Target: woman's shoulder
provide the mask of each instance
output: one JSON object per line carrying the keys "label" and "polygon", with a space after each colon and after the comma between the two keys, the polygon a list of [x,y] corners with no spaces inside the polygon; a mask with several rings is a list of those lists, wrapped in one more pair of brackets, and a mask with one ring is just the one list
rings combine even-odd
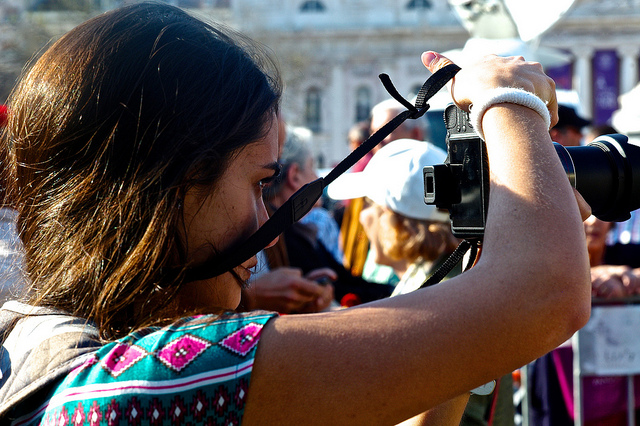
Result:
{"label": "woman's shoulder", "polygon": [[[136,331],[125,337],[104,346],[95,355],[102,365],[112,374],[120,375],[131,365],[139,360],[147,359],[154,364],[158,362],[168,368],[167,372],[182,372],[187,369],[197,368],[198,360],[216,358],[216,365],[233,365],[245,358],[251,358],[259,339],[262,328],[277,313],[262,311],[243,313],[226,313],[218,315],[202,315],[183,318],[165,327],[151,327]],[[201,367],[207,369],[211,365]]]}
{"label": "woman's shoulder", "polygon": [[264,324],[278,314],[274,312],[256,310],[258,311],[240,312],[227,312],[220,314],[216,314],[198,315],[182,318],[165,327],[153,327],[133,333],[123,339],[136,338],[137,335],[144,336],[150,333],[179,333],[191,330],[205,329],[211,332],[233,329],[238,327],[242,327],[248,324]]}
{"label": "woman's shoulder", "polygon": [[257,311],[245,313],[227,313],[220,315],[206,315],[184,318],[164,327],[151,327],[139,330],[116,341],[108,343],[86,358],[84,363],[69,373],[40,412],[44,419],[58,419],[63,414],[69,417],[123,419],[130,423],[153,420],[159,424],[173,421],[175,416],[185,421],[202,422],[209,414],[234,421],[242,418],[256,348],[262,328],[277,313]]}

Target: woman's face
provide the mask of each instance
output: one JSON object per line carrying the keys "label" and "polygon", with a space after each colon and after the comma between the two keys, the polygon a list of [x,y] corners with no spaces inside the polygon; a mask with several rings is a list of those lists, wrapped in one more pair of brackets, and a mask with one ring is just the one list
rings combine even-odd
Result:
{"label": "woman's face", "polygon": [[[222,252],[233,243],[245,239],[256,231],[268,218],[262,196],[262,188],[264,183],[274,177],[278,168],[278,127],[275,117],[268,124],[270,129],[266,137],[248,145],[232,158],[227,168],[211,193],[203,195],[202,190],[194,189],[187,191],[184,202],[184,213],[186,228],[187,257],[189,262],[201,263],[214,254],[214,248]],[[217,277],[184,285],[181,291],[181,300],[195,307],[235,309],[240,302],[241,285],[231,273],[227,272]],[[249,269],[254,267],[257,261],[255,256],[234,269],[240,278],[245,281],[249,279],[251,273]]]}

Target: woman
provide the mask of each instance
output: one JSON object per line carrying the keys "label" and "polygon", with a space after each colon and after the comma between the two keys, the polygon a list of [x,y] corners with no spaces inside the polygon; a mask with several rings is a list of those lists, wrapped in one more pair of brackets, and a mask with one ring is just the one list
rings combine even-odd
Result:
{"label": "woman", "polygon": [[[508,372],[558,345],[585,323],[589,314],[588,268],[579,209],[548,136],[549,111],[557,119],[554,86],[538,65],[518,59],[489,58],[456,76],[452,98],[466,110],[472,102],[487,140],[493,183],[483,256],[476,267],[440,286],[338,312],[277,317],[269,312],[233,313],[256,257],[213,278],[186,283],[186,271],[245,239],[267,220],[261,189],[277,172],[277,140],[278,80],[246,40],[228,36],[168,5],[137,4],[96,17],[59,39],[20,81],[10,100],[6,150],[10,161],[33,298],[25,304],[12,303],[0,311],[3,333],[1,415],[19,424],[74,421],[117,423],[224,422],[250,424],[394,424],[430,409],[438,424],[459,421],[468,390]],[[494,88],[526,88],[538,111],[522,105],[522,99],[494,98]],[[422,62],[432,72],[451,62],[435,53],[424,53]]]}

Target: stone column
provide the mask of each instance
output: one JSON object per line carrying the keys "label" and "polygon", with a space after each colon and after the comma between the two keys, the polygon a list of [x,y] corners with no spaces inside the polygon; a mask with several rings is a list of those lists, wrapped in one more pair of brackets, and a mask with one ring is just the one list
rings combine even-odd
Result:
{"label": "stone column", "polygon": [[638,72],[639,49],[637,45],[625,45],[618,47],[617,51],[621,58],[620,69],[620,93],[623,94],[628,92],[634,88],[638,83],[639,77]]}
{"label": "stone column", "polygon": [[581,46],[572,50],[577,59],[573,71],[573,86],[577,92],[579,97],[583,113],[589,117],[591,117],[593,112],[593,98],[592,100],[593,92],[592,62],[591,62],[594,50],[591,46]]}

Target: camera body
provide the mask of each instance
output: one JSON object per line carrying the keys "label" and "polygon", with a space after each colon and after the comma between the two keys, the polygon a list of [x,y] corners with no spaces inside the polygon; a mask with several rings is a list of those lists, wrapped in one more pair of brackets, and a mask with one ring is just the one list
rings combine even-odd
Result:
{"label": "camera body", "polygon": [[[445,109],[444,118],[447,131],[446,143],[448,155],[444,164],[423,167],[424,185],[424,200],[426,204],[434,204],[439,208],[449,210],[453,235],[460,239],[483,238],[489,203],[489,167],[485,144],[475,131],[469,121],[469,115],[452,104]],[[629,219],[631,211],[640,208],[640,146],[629,142],[626,136],[619,134],[611,134],[598,137],[586,146],[566,147],[554,144],[562,165],[572,186],[577,189],[591,207],[593,215],[604,221],[623,221]]]}
{"label": "camera body", "polygon": [[444,119],[447,132],[446,140],[448,156],[444,164],[423,167],[424,183],[424,200],[426,204],[432,204],[441,209],[447,209],[450,213],[452,232],[458,238],[481,238],[484,234],[484,228],[488,211],[489,191],[489,168],[485,144],[475,131],[470,123],[469,114],[452,104],[446,107],[444,114]]}

